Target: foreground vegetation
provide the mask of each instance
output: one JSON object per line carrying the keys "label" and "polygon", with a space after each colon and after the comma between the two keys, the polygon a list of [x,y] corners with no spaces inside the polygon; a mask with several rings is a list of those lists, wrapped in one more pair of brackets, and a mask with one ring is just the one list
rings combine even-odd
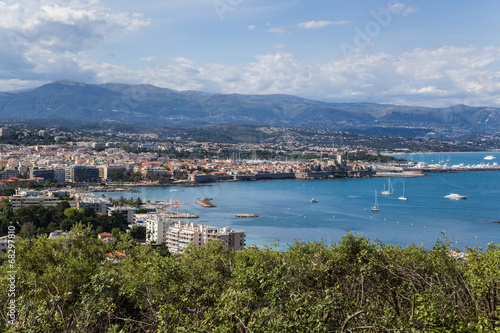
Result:
{"label": "foreground vegetation", "polygon": [[[52,240],[43,235],[33,239],[16,238],[16,295],[17,319],[13,326],[7,325],[8,283],[4,283],[9,276],[10,269],[7,254],[1,254],[2,291],[0,302],[3,307],[0,330],[4,332],[389,332],[500,332],[500,247],[492,244],[487,250],[471,249],[467,261],[458,260],[449,255],[450,246],[446,240],[439,241],[431,251],[415,245],[404,248],[370,242],[363,236],[348,234],[337,244],[294,242],[285,252],[273,247],[265,249],[249,248],[240,252],[227,251],[216,241],[201,249],[191,248],[181,256],[165,256],[148,245],[134,246],[132,239],[124,235],[114,247],[91,237],[91,229],[76,225],[69,237]],[[116,250],[126,253],[128,258],[115,265],[105,255]]]}

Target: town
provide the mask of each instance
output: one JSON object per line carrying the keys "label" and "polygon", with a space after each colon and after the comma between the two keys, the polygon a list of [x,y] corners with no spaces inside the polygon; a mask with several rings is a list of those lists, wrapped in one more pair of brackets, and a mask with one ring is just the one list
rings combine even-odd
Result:
{"label": "town", "polygon": [[[157,245],[166,245],[171,254],[182,253],[189,243],[201,248],[214,238],[222,241],[227,249],[240,250],[245,247],[245,232],[227,227],[219,228],[181,220],[197,218],[195,214],[182,214],[175,211],[180,202],[119,202],[93,193],[99,192],[120,191],[134,192],[132,186],[200,186],[204,183],[280,179],[318,179],[373,176],[373,170],[365,164],[358,162],[349,162],[342,156],[350,150],[346,147],[340,149],[317,147],[301,151],[300,156],[281,147],[274,149],[260,144],[217,144],[209,142],[161,143],[153,141],[137,144],[133,147],[115,142],[99,142],[92,140],[70,141],[68,136],[59,135],[54,137],[56,143],[31,145],[7,144],[0,145],[0,180],[2,199],[8,201],[13,214],[26,211],[36,206],[56,214],[57,210],[67,218],[62,221],[42,222],[34,218],[19,226],[19,235],[28,237],[46,233],[51,238],[66,236],[76,222],[86,220],[94,224],[97,237],[107,244],[115,244],[120,232],[130,231],[138,240]],[[11,128],[5,127],[0,130],[0,136],[8,140],[12,134]],[[9,238],[4,236],[0,238],[0,249],[6,248]],[[37,134],[42,139],[48,132],[41,129]],[[205,156],[193,157],[188,154],[204,152]],[[3,223],[1,228],[7,230],[7,224]]]}
{"label": "town", "polygon": [[[317,137],[326,134],[318,130],[306,137],[285,129],[265,129],[278,132],[283,142],[225,142],[197,141],[175,137],[159,137],[156,133],[134,134],[117,131],[93,132],[63,131],[56,128],[33,130],[11,126],[0,127],[0,194],[10,203],[13,212],[34,205],[44,207],[60,208],[65,215],[86,217],[93,221],[97,236],[109,244],[114,244],[119,232],[131,231],[140,241],[167,246],[171,253],[182,253],[189,243],[201,248],[211,239],[221,239],[227,249],[240,250],[245,247],[245,232],[227,227],[221,228],[185,221],[199,216],[177,212],[180,202],[119,202],[105,197],[105,192],[133,191],[136,186],[204,186],[209,183],[241,181],[257,181],[279,179],[303,179],[366,178],[377,176],[423,176],[428,172],[454,172],[462,170],[498,170],[498,163],[474,166],[448,165],[444,163],[430,165],[390,157],[389,154],[410,152],[408,148],[386,149],[383,153],[369,145],[366,137],[352,134],[341,134],[345,140],[356,138],[355,147],[346,143],[336,146],[331,145],[329,140],[320,141]],[[30,222],[20,227],[20,235],[50,234],[50,237],[58,237],[67,233],[78,219],[74,217],[72,221],[54,221],[51,227]],[[0,247],[6,247],[7,235],[0,237]],[[69,215],[61,208],[78,210]],[[1,232],[7,234],[7,226],[4,222]],[[456,142],[446,142],[447,147],[456,146]],[[435,147],[444,147],[434,142]]]}

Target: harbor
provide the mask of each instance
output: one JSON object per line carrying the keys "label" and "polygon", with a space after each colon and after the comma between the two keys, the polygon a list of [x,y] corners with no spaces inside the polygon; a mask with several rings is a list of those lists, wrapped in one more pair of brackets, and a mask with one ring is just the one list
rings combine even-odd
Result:
{"label": "harbor", "polygon": [[446,156],[441,153],[430,153],[426,154],[389,155],[398,158],[403,158],[411,162],[384,164],[374,163],[369,165],[375,171],[375,176],[390,177],[417,177],[424,176],[431,173],[451,173],[473,171],[500,171],[500,165],[496,161],[497,157],[493,154],[485,155],[485,153],[451,153]]}
{"label": "harbor", "polygon": [[[214,183],[207,187],[184,188],[184,191],[169,192],[169,187],[139,187],[143,201],[168,201],[171,196],[183,203],[176,208],[165,207],[182,213],[190,213],[199,216],[199,223],[222,227],[228,226],[244,230],[247,236],[247,245],[266,246],[277,240],[282,244],[291,244],[294,240],[336,242],[349,231],[355,233],[361,233],[373,240],[377,239],[388,244],[406,246],[414,243],[430,249],[445,234],[449,242],[461,250],[466,246],[486,246],[491,242],[497,243],[500,238],[500,224],[493,223],[499,221],[500,211],[498,204],[500,197],[500,171],[486,171],[480,172],[427,173],[426,177],[413,177],[409,174],[405,177],[391,177],[391,195],[382,195],[382,191],[387,190],[388,181],[387,177],[326,179],[322,180],[286,179],[275,181]],[[451,155],[451,165],[461,163],[473,165],[480,164],[487,153],[457,153]],[[431,160],[439,160],[437,154],[409,155],[417,162],[433,164]],[[201,198],[216,200],[217,206],[207,209],[195,203]],[[135,197],[133,193],[109,193],[109,197]],[[259,218],[247,218],[235,217],[242,212],[250,212]],[[468,197],[458,200],[444,197],[453,193]],[[370,210],[374,206],[375,190],[378,194],[377,212]],[[311,204],[311,198],[315,198],[317,202]]]}

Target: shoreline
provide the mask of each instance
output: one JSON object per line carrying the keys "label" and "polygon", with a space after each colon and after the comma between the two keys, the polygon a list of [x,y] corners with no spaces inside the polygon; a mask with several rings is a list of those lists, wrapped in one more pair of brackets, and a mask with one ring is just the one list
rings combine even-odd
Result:
{"label": "shoreline", "polygon": [[[428,176],[428,173],[451,173],[466,172],[489,171],[500,171],[500,167],[495,168],[456,169],[447,168],[449,169],[427,169],[405,170],[410,173],[405,174],[404,172],[398,171],[395,172],[390,170],[374,170],[372,176],[368,177],[347,177],[325,178],[309,178],[293,179],[289,178],[283,179],[268,179],[236,180],[223,180],[206,183],[208,182],[201,183],[193,182],[190,184],[185,184],[181,185],[168,183],[162,184],[143,184],[139,183],[129,184],[121,184],[122,187],[180,187],[208,187],[213,186],[212,184],[226,183],[241,182],[258,182],[280,180],[294,180],[301,181],[324,180],[331,180],[331,181],[343,179],[366,179],[384,177],[394,177],[419,178]],[[135,192],[134,190],[127,191],[119,190],[113,190],[109,191],[96,191],[99,192],[123,192],[140,193],[139,191]],[[112,187],[118,185],[107,185]]]}
{"label": "shoreline", "polygon": [[433,154],[459,154],[468,153],[466,154],[473,153],[499,153],[500,149],[495,149],[497,150],[476,151],[463,151],[443,152],[415,152],[407,153],[401,152],[386,154],[380,154],[385,156],[402,155],[414,155]]}

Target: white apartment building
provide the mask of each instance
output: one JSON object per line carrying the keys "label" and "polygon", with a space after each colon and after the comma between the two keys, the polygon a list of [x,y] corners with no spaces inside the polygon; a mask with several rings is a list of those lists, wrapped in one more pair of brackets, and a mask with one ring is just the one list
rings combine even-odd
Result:
{"label": "white apartment building", "polygon": [[100,197],[90,193],[79,193],[75,195],[77,202],[77,206],[79,209],[92,208],[96,213],[100,213],[104,215],[108,215],[108,209],[113,205],[108,199]]}
{"label": "white apartment building", "polygon": [[195,223],[188,223],[181,221],[177,221],[167,230],[166,244],[170,252],[175,253],[182,253],[187,246],[192,242],[197,247],[203,247],[205,243],[204,234],[204,225],[199,224]]}
{"label": "white apartment building", "polygon": [[[29,195],[29,192],[16,191],[15,195],[9,197],[10,202],[12,205],[14,211],[22,207],[25,207],[31,205],[40,205],[46,207],[55,206],[62,201],[58,198],[51,195],[51,192],[47,195]],[[71,207],[76,207],[76,202],[74,201],[68,201]]]}
{"label": "white apartment building", "polygon": [[204,226],[204,239],[205,243],[211,240],[217,240],[222,241],[225,245],[226,249],[235,250],[235,251],[244,249],[245,245],[245,232],[242,230],[235,230],[230,227],[217,228],[210,226]]}
{"label": "white apartment building", "polygon": [[166,243],[167,235],[170,226],[176,223],[174,221],[164,215],[160,214],[152,214],[148,216],[145,223],[146,225],[146,241],[150,243],[150,242],[154,242],[157,244],[162,244]]}
{"label": "white apartment building", "polygon": [[127,170],[123,165],[101,165],[103,166],[99,166],[100,172],[100,178],[105,179],[103,180],[110,179],[111,179],[111,175],[115,172],[119,172],[123,174],[125,174]]}
{"label": "white apartment building", "polygon": [[148,242],[154,242],[157,244],[166,244],[172,253],[182,253],[187,246],[192,243],[197,247],[204,247],[210,240],[219,240],[225,244],[226,249],[237,250],[242,250],[245,246],[245,234],[243,230],[234,230],[229,227],[220,228],[191,222],[175,221],[162,215],[154,214],[149,217],[146,222],[146,235]]}

